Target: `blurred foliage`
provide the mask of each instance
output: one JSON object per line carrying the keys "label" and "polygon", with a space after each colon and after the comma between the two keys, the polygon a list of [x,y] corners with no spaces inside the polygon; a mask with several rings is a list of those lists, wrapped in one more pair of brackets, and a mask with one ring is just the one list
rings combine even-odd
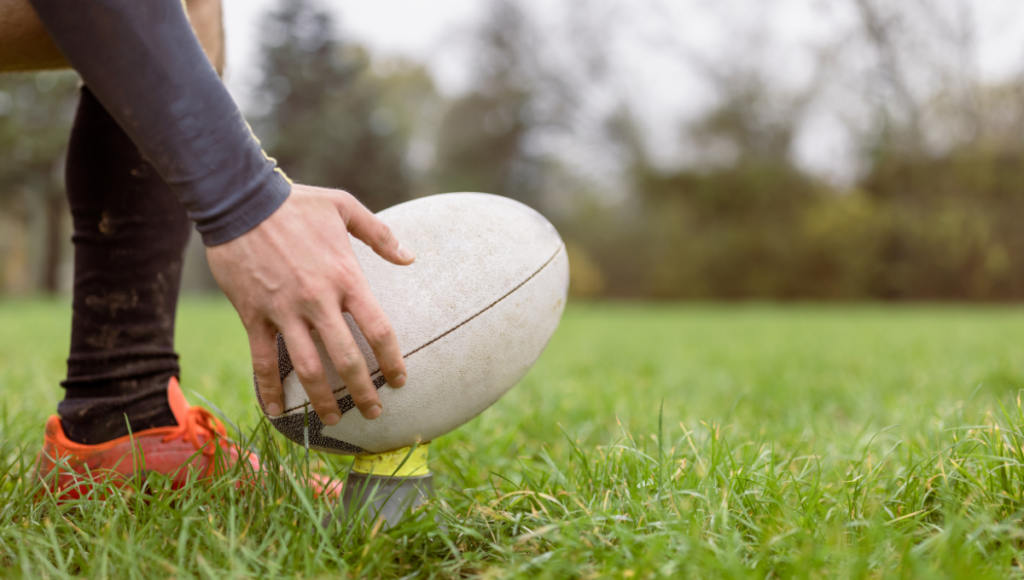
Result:
{"label": "blurred foliage", "polygon": [[267,15],[263,24],[261,104],[265,111],[254,118],[255,129],[264,141],[265,148],[289,176],[298,181],[319,186],[342,188],[354,194],[373,210],[377,211],[408,199],[411,194],[411,176],[405,157],[420,109],[432,98],[434,91],[430,77],[420,65],[399,61],[391,61],[385,74],[376,73],[370,67],[370,58],[365,49],[353,43],[342,42],[338,37],[330,13],[310,0],[289,0]]}
{"label": "blurred foliage", "polygon": [[544,207],[544,180],[551,169],[551,160],[543,152],[539,143],[549,131],[564,128],[564,122],[577,98],[576,89],[568,79],[544,64],[545,54],[539,54],[538,34],[524,7],[514,0],[492,0],[483,20],[471,38],[473,83],[467,92],[450,103],[440,125],[436,138],[436,161],[431,185],[438,191],[481,191],[510,197],[536,208]]}
{"label": "blurred foliage", "polygon": [[673,171],[656,168],[641,154],[634,161],[630,176],[637,195],[621,206],[594,212],[579,222],[570,221],[562,230],[575,241],[603,274],[607,292],[613,296],[700,299],[1012,300],[1024,298],[1024,230],[1018,223],[1024,207],[1024,151],[1019,147],[990,147],[976,143],[939,155],[915,155],[893,150],[877,153],[871,168],[851,189],[837,189],[797,169],[784,157],[738,156],[734,163],[710,169]]}
{"label": "blurred foliage", "polygon": [[67,244],[67,212],[63,192],[63,163],[78,93],[78,76],[69,71],[0,75],[0,291],[23,292],[38,289],[53,292],[58,289],[61,265]]}
{"label": "blurred foliage", "polygon": [[[818,92],[787,93],[776,84],[775,69],[732,58],[704,67],[718,95],[715,106],[680,129],[697,151],[692,159],[671,164],[651,159],[651,137],[624,104],[606,108],[596,121],[592,104],[615,91],[594,96],[609,61],[597,12],[564,38],[542,29],[521,0],[490,0],[479,24],[468,37],[471,57],[468,84],[460,95],[441,97],[422,63],[376,55],[339,32],[329,12],[314,0],[283,0],[264,19],[262,37],[261,81],[249,116],[266,149],[295,181],[349,190],[375,211],[414,197],[443,191],[480,190],[515,198],[548,215],[565,237],[572,264],[572,291],[579,296],[675,299],[956,300],[1012,300],[1024,298],[1024,230],[1016,223],[1024,208],[1024,80],[985,85],[953,56],[970,48],[926,28],[910,9],[868,0],[851,0],[865,24],[852,54],[865,58],[862,70],[836,59],[824,61],[868,80],[858,126],[851,129],[864,156],[858,178],[838,186],[803,170],[793,162],[793,141]],[[64,234],[52,216],[60,210],[62,160],[75,99],[75,75],[45,73],[0,77],[0,249],[2,278],[26,260],[48,264],[38,270],[55,271],[55,254],[50,249],[26,253],[25,245],[53,248]],[[934,78],[954,79],[936,93],[914,83],[932,67]],[[35,286],[53,288],[54,275],[46,274]],[[933,50],[937,56],[901,51]]]}
{"label": "blurred foliage", "polygon": [[35,74],[18,74],[0,75],[0,202],[7,201],[24,190],[30,190],[51,197],[61,195],[63,191],[62,161],[77,100],[78,76],[71,72],[48,72]]}
{"label": "blurred foliage", "polygon": [[[699,150],[696,163],[668,169],[652,161],[644,144],[651,142],[624,107],[609,118],[609,136],[628,163],[626,183],[632,195],[612,204],[591,204],[559,222],[560,229],[586,261],[587,279],[600,278],[605,295],[638,298],[820,300],[1014,300],[1024,298],[1024,229],[1017,224],[1024,206],[1024,83],[1019,79],[992,87],[976,79],[965,58],[951,59],[948,53],[967,49],[933,32],[927,40],[939,44],[945,57],[932,61],[918,44],[905,42],[914,31],[894,24],[914,16],[910,9],[855,0],[865,21],[867,45],[880,55],[876,76],[887,86],[870,89],[880,94],[894,93],[901,98],[875,102],[868,118],[854,130],[865,153],[864,172],[850,185],[836,186],[801,170],[792,159],[793,139],[818,87],[814,84],[803,94],[779,94],[768,72],[746,62],[728,62],[708,68],[719,97],[717,105],[683,130]],[[942,78],[953,79],[937,93],[914,95],[913,75],[931,66],[942,67]],[[592,295],[593,282],[572,280],[580,295]],[[895,58],[901,44],[911,46]]]}

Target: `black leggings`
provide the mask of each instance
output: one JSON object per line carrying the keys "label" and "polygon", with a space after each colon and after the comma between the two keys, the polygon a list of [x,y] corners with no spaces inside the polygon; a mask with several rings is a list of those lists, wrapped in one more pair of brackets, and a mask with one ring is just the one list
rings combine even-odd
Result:
{"label": "black leggings", "polygon": [[193,227],[180,201],[89,90],[83,88],[69,143],[66,166],[66,189],[74,224],[75,267],[72,330],[65,399],[57,409],[70,439],[91,445],[126,435],[130,423],[132,431],[176,424],[165,397],[168,379],[179,374],[178,357],[174,349],[174,325],[184,254]]}

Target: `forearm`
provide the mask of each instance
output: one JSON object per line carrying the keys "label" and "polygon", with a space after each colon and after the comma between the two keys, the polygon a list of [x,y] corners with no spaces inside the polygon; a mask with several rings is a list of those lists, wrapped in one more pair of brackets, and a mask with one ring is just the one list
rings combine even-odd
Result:
{"label": "forearm", "polygon": [[208,246],[223,243],[248,231],[276,210],[287,196],[291,185],[263,152],[204,53],[191,29],[180,0],[80,0],[71,4],[60,0],[31,0],[34,9],[61,51],[106,108],[183,202]]}

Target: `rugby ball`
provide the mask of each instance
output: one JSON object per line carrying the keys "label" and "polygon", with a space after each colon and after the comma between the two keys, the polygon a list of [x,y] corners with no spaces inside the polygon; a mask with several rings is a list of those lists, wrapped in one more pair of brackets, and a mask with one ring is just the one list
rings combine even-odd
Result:
{"label": "rugby ball", "polygon": [[479,193],[452,193],[426,197],[395,206],[377,214],[417,254],[414,264],[400,267],[387,262],[353,237],[352,246],[373,292],[392,323],[407,364],[407,385],[396,390],[386,384],[373,353],[349,315],[344,315],[363,353],[384,408],[381,415],[372,421],[362,418],[314,331],[313,336],[343,415],[338,425],[325,426],[314,412],[291,363],[283,337],[277,336],[285,411],[269,421],[291,441],[325,452],[354,455],[385,452],[438,438],[474,418],[517,384],[540,356],[558,324],[566,302],[569,268],[564,244],[554,227],[536,211],[509,198]]}

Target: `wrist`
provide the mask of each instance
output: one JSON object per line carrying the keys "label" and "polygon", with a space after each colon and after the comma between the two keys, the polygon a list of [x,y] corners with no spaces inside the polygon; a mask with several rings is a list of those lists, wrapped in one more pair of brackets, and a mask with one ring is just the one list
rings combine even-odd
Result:
{"label": "wrist", "polygon": [[220,219],[196,226],[202,237],[204,245],[208,247],[224,244],[247,233],[271,216],[285,203],[292,191],[292,182],[282,173],[275,171],[263,186],[244,198]]}

